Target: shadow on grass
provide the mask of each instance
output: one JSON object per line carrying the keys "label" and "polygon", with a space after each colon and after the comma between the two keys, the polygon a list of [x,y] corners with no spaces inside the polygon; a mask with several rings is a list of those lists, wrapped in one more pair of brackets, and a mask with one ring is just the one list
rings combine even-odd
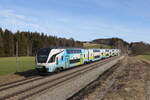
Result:
{"label": "shadow on grass", "polygon": [[54,75],[58,73],[58,72],[49,73],[47,72],[48,73],[44,72],[39,72],[35,69],[30,69],[32,70],[28,70],[23,72],[15,72],[16,75],[18,75],[28,78],[28,77],[39,76],[45,76]]}
{"label": "shadow on grass", "polygon": [[30,70],[29,70],[22,72],[15,72],[16,75],[18,75],[26,77],[39,76],[39,72],[38,74],[37,70],[33,69]]}

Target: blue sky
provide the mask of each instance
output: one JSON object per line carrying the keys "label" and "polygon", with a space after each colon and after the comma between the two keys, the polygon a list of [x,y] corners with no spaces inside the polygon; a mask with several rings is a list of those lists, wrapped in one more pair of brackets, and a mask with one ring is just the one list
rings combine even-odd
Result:
{"label": "blue sky", "polygon": [[150,35],[149,37],[150,31],[150,5],[149,7],[150,1],[148,0],[27,0],[0,0],[0,27],[9,29],[15,32],[16,30],[25,31],[32,31],[43,32],[49,35],[68,38],[74,38],[75,40],[88,41],[99,38],[119,37],[129,42],[136,41],[142,41],[150,43]]}

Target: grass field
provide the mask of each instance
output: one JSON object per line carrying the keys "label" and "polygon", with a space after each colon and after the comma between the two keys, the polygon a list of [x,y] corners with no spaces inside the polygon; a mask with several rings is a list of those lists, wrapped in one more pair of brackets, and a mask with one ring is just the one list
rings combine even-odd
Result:
{"label": "grass field", "polygon": [[34,57],[18,57],[18,64],[16,61],[16,57],[1,57],[0,60],[0,75],[4,75],[17,72],[21,72],[29,70],[34,68],[35,62],[35,61]]}
{"label": "grass field", "polygon": [[83,46],[85,48],[106,48],[111,49],[112,47],[108,45],[100,44],[88,43],[84,43]]}
{"label": "grass field", "polygon": [[150,55],[139,55],[141,56],[138,56],[142,58],[150,61]]}

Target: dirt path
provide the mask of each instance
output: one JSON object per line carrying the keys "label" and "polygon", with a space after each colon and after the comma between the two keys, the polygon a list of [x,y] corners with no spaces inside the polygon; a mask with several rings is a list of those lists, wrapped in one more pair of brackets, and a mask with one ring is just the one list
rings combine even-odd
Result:
{"label": "dirt path", "polygon": [[146,100],[150,100],[150,62],[145,62],[144,60],[144,64],[147,66],[145,70],[146,74],[145,81],[145,90],[146,96]]}
{"label": "dirt path", "polygon": [[9,75],[0,76],[0,85],[6,83],[7,83],[18,80],[23,79],[25,78],[22,76],[17,75],[13,74],[9,74]]}
{"label": "dirt path", "polygon": [[123,73],[118,76],[117,80],[109,92],[104,99],[105,100],[150,100],[150,72],[150,68],[149,64],[146,64],[137,58],[135,57],[129,57],[128,60],[128,66],[126,66],[126,68]]}

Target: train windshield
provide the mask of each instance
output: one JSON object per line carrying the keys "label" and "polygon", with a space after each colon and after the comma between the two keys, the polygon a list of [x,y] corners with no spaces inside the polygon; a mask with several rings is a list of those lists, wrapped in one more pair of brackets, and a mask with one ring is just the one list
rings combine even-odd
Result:
{"label": "train windshield", "polygon": [[43,48],[45,49],[39,49],[37,53],[37,62],[40,63],[46,63],[47,60],[50,52],[52,50],[48,48]]}

